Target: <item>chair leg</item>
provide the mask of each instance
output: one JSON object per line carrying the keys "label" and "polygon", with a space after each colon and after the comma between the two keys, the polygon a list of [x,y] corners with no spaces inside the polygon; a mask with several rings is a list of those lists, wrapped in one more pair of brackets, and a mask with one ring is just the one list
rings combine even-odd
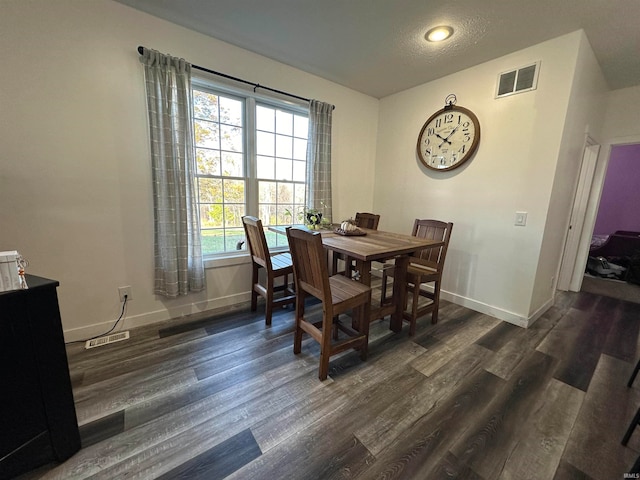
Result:
{"label": "chair leg", "polygon": [[321,346],[319,372],[319,379],[322,381],[326,379],[328,375],[328,369],[331,352],[331,341],[333,322],[333,315],[326,312],[323,314],[322,327]]}
{"label": "chair leg", "polygon": [[418,302],[420,295],[420,284],[414,284],[413,290],[412,307],[410,323],[409,336],[414,336],[416,331],[416,327],[418,306]]}
{"label": "chair leg", "polygon": [[345,271],[344,275],[348,278],[352,278],[354,269],[353,265],[353,261],[350,257],[346,256],[344,260],[345,262]]}
{"label": "chair leg", "polygon": [[258,294],[254,286],[258,283],[259,274],[258,267],[254,262],[253,267],[252,275],[251,302],[251,311],[257,311],[257,300]]}
{"label": "chair leg", "polygon": [[387,265],[382,267],[382,283],[380,299],[380,305],[388,305],[392,301],[387,298],[387,286],[389,274],[388,276],[387,271],[388,268],[394,268],[396,267]]}
{"label": "chair leg", "polygon": [[626,432],[622,440],[621,444],[625,446],[626,446],[636,427],[640,422],[640,408],[639,408],[635,415]]}
{"label": "chair leg", "polygon": [[[640,473],[640,456],[639,456],[634,463],[628,473],[631,474],[636,474]],[[631,478],[639,478],[637,477],[628,477]]]}
{"label": "chair leg", "polygon": [[320,357],[319,374],[318,378],[322,381],[326,380],[328,376],[329,357],[328,353],[326,354],[322,351]]}
{"label": "chair leg", "polygon": [[365,340],[363,345],[360,350],[360,354],[361,360],[366,361],[368,354],[368,343],[369,325],[370,307],[370,303],[362,304],[358,309],[358,317],[359,327],[358,331],[365,336]]}
{"label": "chair leg", "polygon": [[387,300],[386,296],[387,284],[387,278],[388,276],[385,270],[383,268],[382,274],[381,295],[380,305],[382,306],[382,305],[386,304]]}
{"label": "chair leg", "polygon": [[265,309],[265,320],[267,326],[271,326],[272,322],[273,305],[274,297],[274,278],[267,278],[267,293]]}
{"label": "chair leg", "polygon": [[435,282],[434,285],[433,303],[432,318],[431,323],[433,324],[437,324],[438,320],[439,301],[440,291],[440,286],[439,282]]}
{"label": "chair leg", "polygon": [[640,361],[639,359],[630,378],[627,385],[628,387],[632,387],[633,384],[637,375],[640,370]]}
{"label": "chair leg", "polygon": [[303,331],[300,325],[300,323],[304,316],[304,295],[300,294],[296,297],[296,304],[294,342],[294,354],[299,354],[301,350],[302,337]]}

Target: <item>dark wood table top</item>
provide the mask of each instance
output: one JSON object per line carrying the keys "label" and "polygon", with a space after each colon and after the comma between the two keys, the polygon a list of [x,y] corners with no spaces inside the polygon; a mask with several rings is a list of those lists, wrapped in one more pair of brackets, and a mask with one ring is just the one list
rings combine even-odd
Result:
{"label": "dark wood table top", "polygon": [[[441,246],[444,242],[433,240],[423,239],[409,235],[377,230],[361,229],[367,235],[355,235],[351,236],[338,234],[332,229],[309,230],[316,231],[322,235],[322,241],[325,248],[344,254],[354,259],[367,262],[386,259],[400,255],[407,255],[425,248]],[[287,228],[283,226],[269,227],[274,232],[285,234]],[[295,228],[307,228],[302,226],[294,225]]]}

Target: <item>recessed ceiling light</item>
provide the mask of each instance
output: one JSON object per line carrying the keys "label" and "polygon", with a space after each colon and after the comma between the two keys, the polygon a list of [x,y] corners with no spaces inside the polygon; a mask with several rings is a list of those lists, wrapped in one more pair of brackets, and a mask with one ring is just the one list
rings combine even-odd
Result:
{"label": "recessed ceiling light", "polygon": [[431,42],[439,42],[444,40],[450,37],[453,33],[453,28],[448,26],[438,26],[429,30],[425,35],[426,39]]}

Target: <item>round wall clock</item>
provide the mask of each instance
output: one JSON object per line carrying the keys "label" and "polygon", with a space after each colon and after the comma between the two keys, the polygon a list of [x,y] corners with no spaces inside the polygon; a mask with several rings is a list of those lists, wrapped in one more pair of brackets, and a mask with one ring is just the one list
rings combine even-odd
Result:
{"label": "round wall clock", "polygon": [[477,149],[480,138],[480,124],[475,114],[469,110],[455,105],[452,100],[444,108],[436,112],[426,121],[419,134],[417,144],[417,153],[422,163],[429,169],[440,171],[447,171],[459,167],[471,157]]}

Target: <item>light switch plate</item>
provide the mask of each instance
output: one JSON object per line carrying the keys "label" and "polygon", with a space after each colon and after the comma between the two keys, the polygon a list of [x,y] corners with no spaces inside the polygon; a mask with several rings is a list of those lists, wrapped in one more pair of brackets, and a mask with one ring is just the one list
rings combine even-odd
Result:
{"label": "light switch plate", "polygon": [[515,222],[515,226],[526,226],[527,216],[527,212],[516,212]]}

